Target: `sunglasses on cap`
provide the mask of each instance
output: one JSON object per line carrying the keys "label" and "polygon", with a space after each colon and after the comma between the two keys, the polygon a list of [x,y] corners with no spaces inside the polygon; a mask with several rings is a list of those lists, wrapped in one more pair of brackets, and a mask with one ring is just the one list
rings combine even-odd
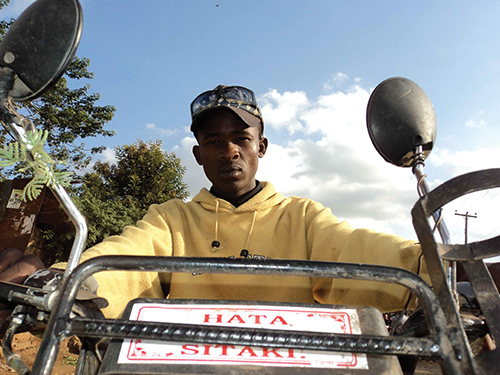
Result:
{"label": "sunglasses on cap", "polygon": [[243,110],[259,119],[263,123],[261,114],[253,91],[241,86],[228,86],[220,85],[214,89],[202,93],[193,100],[190,106],[192,119],[194,122],[195,117],[205,110],[214,107],[228,107],[233,109],[236,108]]}

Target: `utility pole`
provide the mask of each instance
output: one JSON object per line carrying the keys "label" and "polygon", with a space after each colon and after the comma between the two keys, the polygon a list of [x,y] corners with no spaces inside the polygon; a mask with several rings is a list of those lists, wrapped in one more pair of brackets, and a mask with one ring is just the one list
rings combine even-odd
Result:
{"label": "utility pole", "polygon": [[468,231],[468,218],[477,218],[477,213],[476,213],[473,215],[469,215],[467,211],[465,214],[463,214],[457,213],[457,210],[455,210],[455,215],[464,217],[465,221],[465,244],[469,243],[468,242],[468,237],[467,239]]}

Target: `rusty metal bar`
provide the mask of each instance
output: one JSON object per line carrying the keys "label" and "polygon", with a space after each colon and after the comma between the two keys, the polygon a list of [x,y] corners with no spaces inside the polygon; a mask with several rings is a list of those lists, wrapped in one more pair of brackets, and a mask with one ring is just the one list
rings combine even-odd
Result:
{"label": "rusty metal bar", "polygon": [[388,355],[410,355],[432,357],[443,357],[444,355],[435,338],[410,338],[383,336],[355,335],[312,332],[272,330],[245,328],[187,324],[131,321],[130,320],[92,319],[76,318],[68,321],[69,331],[75,335],[100,338],[159,340],[175,342],[191,342],[212,344],[253,346],[346,352]]}

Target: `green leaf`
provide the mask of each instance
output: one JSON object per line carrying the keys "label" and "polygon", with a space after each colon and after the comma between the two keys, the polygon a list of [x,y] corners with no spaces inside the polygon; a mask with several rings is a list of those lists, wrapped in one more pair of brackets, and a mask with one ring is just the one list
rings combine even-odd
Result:
{"label": "green leaf", "polygon": [[69,186],[71,179],[72,172],[58,172],[54,165],[59,164],[55,161],[44,151],[43,147],[48,137],[48,131],[37,130],[26,133],[26,140],[19,145],[17,141],[4,146],[0,151],[0,166],[11,166],[24,161],[27,165],[18,170],[23,173],[31,173],[34,177],[25,187],[22,198],[24,201],[36,199],[45,185],[52,187],[58,184],[65,186]]}

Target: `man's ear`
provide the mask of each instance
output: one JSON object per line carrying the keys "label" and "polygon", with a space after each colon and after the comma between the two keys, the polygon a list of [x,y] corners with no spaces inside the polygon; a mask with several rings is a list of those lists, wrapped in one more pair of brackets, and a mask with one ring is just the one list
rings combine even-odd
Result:
{"label": "man's ear", "polygon": [[268,145],[268,139],[265,137],[263,137],[259,139],[259,158],[265,157],[263,156],[265,155]]}
{"label": "man's ear", "polygon": [[194,145],[192,151],[194,156],[196,160],[199,165],[202,165],[201,157],[200,153],[200,149],[198,145]]}

